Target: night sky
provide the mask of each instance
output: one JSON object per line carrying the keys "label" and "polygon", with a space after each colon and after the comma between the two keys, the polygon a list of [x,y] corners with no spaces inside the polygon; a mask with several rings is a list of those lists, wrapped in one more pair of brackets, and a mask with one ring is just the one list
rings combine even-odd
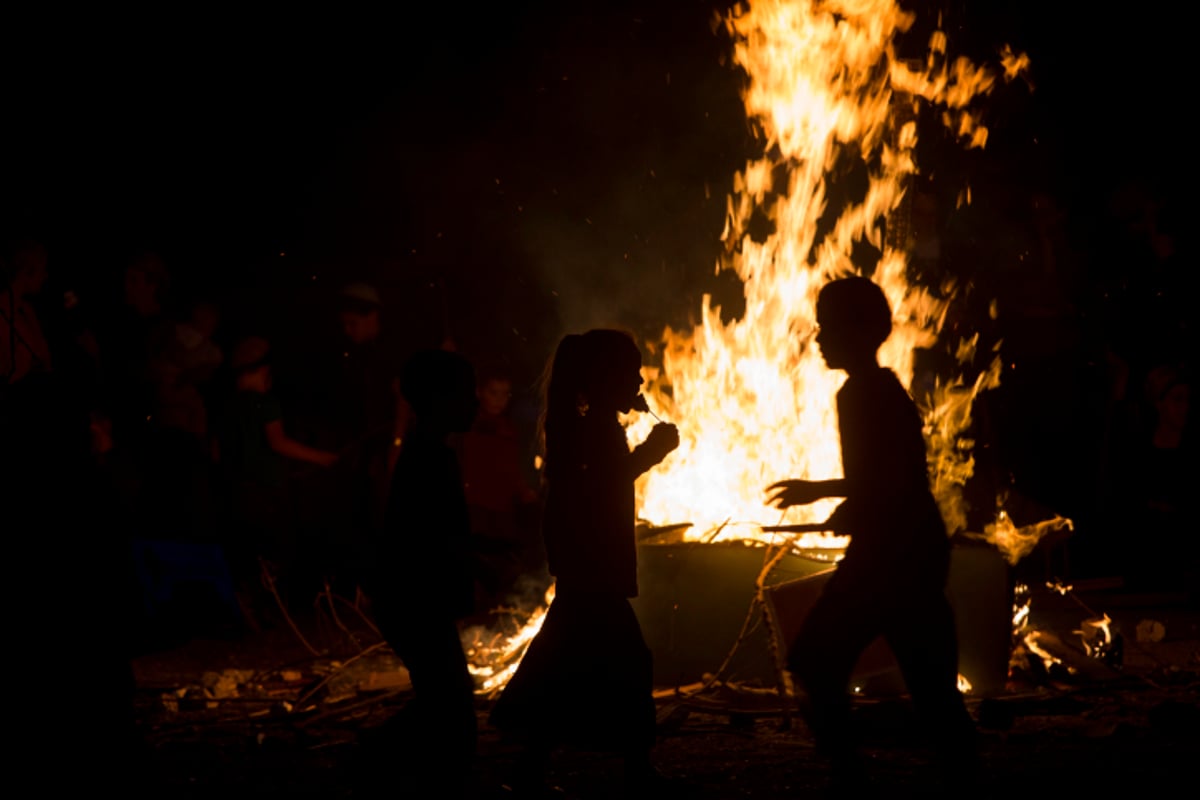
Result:
{"label": "night sky", "polygon": [[[3,221],[7,236],[34,235],[49,244],[55,281],[99,305],[131,254],[150,247],[167,258],[177,295],[211,294],[230,306],[228,330],[306,328],[338,284],[361,278],[375,283],[410,331],[453,335],[470,355],[539,366],[559,333],[597,323],[618,322],[651,333],[696,311],[702,292],[738,292],[712,273],[731,174],[756,152],[738,98],[739,74],[724,61],[729,41],[711,25],[716,3],[676,2],[531,3],[296,14],[197,12],[191,16],[136,13],[33,20],[7,17],[3,31]],[[953,47],[986,60],[1005,42],[1032,55],[1034,92],[1018,84],[1003,88],[990,103],[993,132],[983,169],[1023,190],[1046,181],[1091,224],[1101,221],[1094,201],[1116,169],[1171,181],[1185,142],[1170,100],[1184,62],[1182,11],[1095,12],[1093,19],[1044,18],[1037,3],[968,3],[941,2]]]}

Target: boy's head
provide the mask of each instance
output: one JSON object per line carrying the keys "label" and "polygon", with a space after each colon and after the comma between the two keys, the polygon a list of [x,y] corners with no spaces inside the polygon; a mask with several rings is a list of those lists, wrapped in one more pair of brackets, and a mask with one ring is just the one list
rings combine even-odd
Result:
{"label": "boy's head", "polygon": [[470,428],[478,409],[475,371],[470,362],[459,354],[439,349],[421,350],[411,357],[403,368],[400,379],[400,389],[421,426],[439,433],[463,432]]}
{"label": "boy's head", "polygon": [[126,304],[143,314],[157,313],[168,287],[169,275],[163,260],[157,253],[147,252],[136,257],[126,268],[124,276],[124,290]]}
{"label": "boy's head", "polygon": [[189,317],[190,324],[199,332],[209,339],[215,335],[220,322],[220,309],[215,303],[205,300],[198,300],[193,303]]}
{"label": "boy's head", "polygon": [[1148,372],[1145,386],[1147,398],[1154,410],[1157,424],[1163,427],[1181,430],[1185,427],[1188,418],[1190,397],[1190,381],[1186,373],[1175,365],[1161,365]]}
{"label": "boy's head", "polygon": [[501,369],[494,367],[483,372],[479,375],[478,396],[480,404],[480,410],[484,415],[493,416],[500,416],[507,411],[511,401],[513,384],[510,375]]}
{"label": "boy's head", "polygon": [[873,361],[877,350],[890,335],[892,324],[891,310],[888,301],[879,286],[865,277],[853,276],[832,281],[821,289],[817,302],[818,344],[827,363],[831,368],[840,369],[869,360]]}
{"label": "boy's head", "polygon": [[347,339],[355,345],[363,345],[378,338],[380,331],[380,318],[381,298],[377,291],[371,286],[361,283],[354,283],[342,288],[339,311],[342,330]]}
{"label": "boy's head", "polygon": [[5,288],[12,287],[20,294],[36,294],[42,289],[48,277],[47,265],[48,261],[46,248],[39,242],[32,240],[27,240],[16,243],[9,255],[9,264],[5,276]]}
{"label": "boy's head", "polygon": [[251,336],[240,341],[234,348],[230,361],[230,365],[235,374],[238,387],[247,390],[265,392],[271,388],[270,349],[269,342],[261,337]]}

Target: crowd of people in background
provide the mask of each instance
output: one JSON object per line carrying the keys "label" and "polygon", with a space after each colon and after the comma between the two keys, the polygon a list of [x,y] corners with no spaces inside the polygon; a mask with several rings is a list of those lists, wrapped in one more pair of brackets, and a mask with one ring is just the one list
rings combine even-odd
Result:
{"label": "crowd of people in background", "polygon": [[[33,475],[29,466],[49,452],[80,455],[104,490],[104,507],[129,540],[156,543],[141,559],[179,559],[172,545],[211,546],[212,561],[229,560],[244,617],[249,587],[260,581],[260,558],[273,568],[288,567],[279,587],[302,596],[323,580],[351,593],[371,530],[381,524],[388,478],[410,415],[397,384],[400,365],[418,343],[399,340],[379,289],[365,282],[345,282],[329,295],[319,327],[331,333],[302,348],[243,321],[230,333],[224,296],[176,291],[168,263],[154,251],[136,254],[112,280],[114,302],[82,314],[78,295],[52,283],[56,254],[37,240],[7,241],[0,304],[0,363],[8,471]],[[1162,580],[1172,571],[1157,563],[1136,564],[1115,554],[1130,537],[1192,553],[1182,529],[1182,504],[1194,466],[1188,408],[1194,358],[1177,213],[1135,181],[1112,191],[1108,257],[1099,259],[1083,246],[1061,202],[1047,192],[1033,193],[1006,223],[999,278],[976,272],[973,296],[999,302],[1000,314],[982,323],[1006,362],[1000,388],[979,402],[978,474],[990,474],[989,493],[1024,492],[1034,507],[1077,520],[1075,570],[1125,570],[1133,582]],[[543,560],[531,512],[537,501],[532,424],[519,428],[511,417],[514,373],[502,364],[480,362],[480,415],[474,428],[457,439],[474,531],[497,544],[489,555],[496,585],[479,587],[481,603],[501,601],[504,589]],[[913,261],[920,270],[963,261],[948,236],[918,238]],[[937,229],[932,210],[914,221],[918,230]],[[951,317],[946,329],[957,334],[972,323]],[[992,513],[985,498],[975,504],[982,514]]]}
{"label": "crowd of people in background", "polygon": [[[388,337],[386,305],[377,288],[362,282],[345,283],[328,299],[329,337],[307,351],[251,325],[225,337],[223,304],[208,296],[173,297],[169,265],[154,252],[130,259],[119,276],[120,302],[79,315],[79,298],[53,284],[54,251],[31,238],[6,245],[0,326],[0,440],[4,516],[16,597],[21,598],[16,637],[46,660],[40,673],[55,686],[67,684],[81,655],[92,678],[86,710],[65,694],[20,706],[19,719],[50,742],[67,715],[100,764],[120,780],[136,747],[133,661],[137,655],[174,646],[197,636],[241,637],[311,610],[320,591],[344,593],[391,632],[389,595],[379,593],[378,566],[402,443],[419,432],[414,408],[402,388],[402,368],[428,345]],[[486,364],[469,388],[472,416],[455,429],[452,456],[464,475],[464,527],[480,557],[480,569],[467,576],[467,602],[481,625],[522,576],[538,572],[537,494],[522,432],[512,414],[513,374],[504,364]],[[471,363],[445,338],[432,350]],[[410,458],[400,476],[423,476],[424,464]],[[427,589],[442,580],[423,566]]]}
{"label": "crowd of people in background", "polygon": [[[980,298],[997,303],[992,342],[1005,362],[999,388],[985,395],[977,406],[985,422],[976,452],[980,466],[1004,473],[997,493],[1021,494],[1034,515],[1069,517],[1077,527],[1058,577],[1120,577],[1130,589],[1186,591],[1195,580],[1198,552],[1194,538],[1182,534],[1186,482],[1195,483],[1194,433],[1175,436],[1168,458],[1153,444],[1158,425],[1184,429],[1190,389],[1194,377],[1196,331],[1185,279],[1195,253],[1184,245],[1182,209],[1141,180],[1116,181],[1094,216],[1084,215],[1057,193],[1044,189],[1016,196],[999,254],[963,253],[959,257],[997,260],[992,276],[979,278]],[[1170,478],[1157,465],[1170,460]],[[985,515],[993,510],[981,500],[977,504]],[[1173,392],[1174,403],[1164,406],[1165,394]]]}
{"label": "crowd of people in background", "polygon": [[[70,648],[85,647],[115,677],[110,685],[133,690],[129,657],[155,636],[193,634],[165,604],[180,600],[161,586],[163,576],[179,569],[210,578],[231,634],[257,627],[287,603],[308,603],[322,588],[354,596],[375,563],[398,456],[415,416],[401,384],[402,366],[421,346],[388,336],[387,304],[374,285],[350,281],[332,292],[327,310],[336,335],[305,351],[244,324],[234,337],[224,332],[225,308],[216,296],[173,296],[170,266],[153,251],[129,259],[120,277],[120,302],[85,317],[73,292],[47,292],[56,255],[39,240],[9,241],[4,251],[0,311],[0,439],[5,517],[21,598],[41,598],[22,633],[54,654],[67,642],[43,623],[50,617],[70,627]],[[1174,225],[1145,197],[1124,209],[1122,265],[1084,266],[1064,227],[1064,212],[1050,197],[1038,195],[1023,212],[1023,255],[994,288],[1003,309],[995,340],[1007,362],[1001,390],[979,404],[978,471],[1029,495],[1030,503],[1078,519],[1076,572],[1119,573],[1134,587],[1195,590],[1198,547],[1184,518],[1184,502],[1195,483],[1194,429],[1189,414],[1196,334],[1183,290],[1184,265]],[[477,406],[472,423],[455,427],[451,441],[461,476],[467,528],[481,564],[471,612],[481,624],[525,576],[545,571],[533,433],[513,420],[514,374],[502,365],[473,362]],[[130,710],[122,689],[95,720],[122,719]],[[1056,447],[1073,468],[1064,471],[1044,457]],[[1047,494],[1051,473],[1067,490]],[[916,256],[945,259],[926,245]],[[440,350],[455,352],[454,341],[443,339]],[[174,624],[154,625],[161,614]]]}
{"label": "crowd of people in background", "polygon": [[[111,562],[128,564],[130,577],[121,618],[131,620],[132,646],[159,647],[163,636],[192,636],[192,622],[225,634],[259,626],[278,611],[278,602],[307,604],[326,583],[353,599],[374,532],[381,526],[390,477],[412,413],[398,386],[404,359],[425,343],[408,343],[389,333],[386,303],[377,288],[359,281],[340,285],[326,305],[328,337],[305,350],[245,323],[231,337],[223,328],[225,309],[218,299],[204,295],[174,296],[169,265],[156,252],[140,253],[128,261],[119,277],[120,303],[81,316],[75,294],[53,292],[54,253],[38,240],[21,240],[7,244],[0,335],[6,489],[30,486],[44,502],[33,504],[30,491],[6,492],[7,513],[30,529],[45,527],[45,507],[86,498],[87,528],[112,527],[104,540]],[[466,475],[474,529],[490,546],[495,578],[479,588],[481,605],[499,602],[519,576],[537,568],[531,440],[512,417],[513,376],[506,364],[481,364],[479,420],[455,442]],[[213,617],[212,598],[183,597],[164,583],[174,572],[214,587],[227,615]],[[207,603],[195,620],[182,619],[188,602]]]}

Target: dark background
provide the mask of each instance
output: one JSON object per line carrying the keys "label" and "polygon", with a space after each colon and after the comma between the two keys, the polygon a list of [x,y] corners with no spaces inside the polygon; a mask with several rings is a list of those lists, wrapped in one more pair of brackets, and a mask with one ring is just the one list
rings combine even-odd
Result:
{"label": "dark background", "polygon": [[[727,62],[729,39],[712,25],[719,3],[626,1],[603,3],[528,3],[275,13],[207,9],[186,15],[111,11],[3,20],[0,222],[7,237],[34,236],[48,244],[56,290],[74,289],[98,315],[119,289],[121,268],[140,250],[157,250],[172,273],[172,297],[211,295],[226,306],[223,336],[261,330],[289,347],[326,330],[331,295],[345,282],[362,278],[377,285],[387,300],[387,323],[415,342],[452,336],[472,359],[509,363],[522,387],[530,387],[559,335],[595,324],[620,323],[652,337],[664,324],[685,325],[707,291],[736,304],[741,288],[713,272],[730,178],[757,150],[737,92],[742,78]],[[1045,191],[1065,210],[1072,251],[1084,274],[1122,277],[1111,194],[1118,184],[1144,184],[1180,222],[1189,143],[1182,108],[1194,72],[1182,10],[1167,2],[1117,8],[1074,4],[1047,14],[1045,2],[919,3],[918,46],[938,12],[944,16],[952,50],[990,63],[1005,42],[1031,55],[1031,81],[999,86],[988,101],[989,145],[967,156],[927,136],[920,168],[949,197],[969,183],[976,203],[956,216],[946,209],[947,265],[987,293],[1002,288],[1023,251],[1030,196]]]}

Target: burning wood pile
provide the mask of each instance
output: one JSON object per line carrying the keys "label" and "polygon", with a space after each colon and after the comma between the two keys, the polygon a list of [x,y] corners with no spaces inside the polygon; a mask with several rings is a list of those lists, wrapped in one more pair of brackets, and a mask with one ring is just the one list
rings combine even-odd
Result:
{"label": "burning wood pile", "polygon": [[[841,472],[833,401],[842,374],[825,368],[814,345],[816,296],[831,279],[850,274],[868,275],[883,289],[895,313],[893,330],[879,357],[907,385],[924,412],[931,480],[950,534],[968,537],[963,488],[974,472],[971,435],[973,400],[1001,380],[999,353],[980,351],[980,335],[968,332],[949,342],[941,328],[964,287],[918,274],[911,257],[917,240],[910,213],[917,165],[918,119],[935,120],[962,148],[984,148],[983,99],[997,87],[1020,76],[1028,59],[1006,49],[992,66],[953,56],[941,25],[930,25],[923,60],[902,57],[896,40],[915,31],[916,18],[892,0],[814,3],[809,0],[754,0],[718,20],[732,42],[733,61],[746,77],[743,99],[762,151],[734,176],[716,271],[733,271],[744,286],[745,313],[728,322],[706,296],[692,330],[664,329],[660,342],[647,344],[661,365],[646,369],[648,415],[633,414],[627,428],[631,440],[640,440],[659,417],[678,425],[682,445],[637,485],[644,535],[640,552],[642,597],[635,604],[659,665],[657,679],[667,685],[717,681],[731,674],[785,686],[774,657],[804,604],[786,598],[807,596],[848,542],[820,530],[836,500],[771,513],[764,502],[764,488],[781,478],[819,479]],[[1024,556],[1048,530],[1071,524],[1063,519],[1020,530],[1001,516],[978,535],[995,547],[970,570],[987,572],[988,610],[959,608],[960,615],[1005,643],[998,655],[1003,673],[1011,629],[1006,574],[997,550],[1011,562]],[[541,619],[536,610],[515,634],[495,637],[474,630],[468,637],[484,693],[496,691]],[[946,350],[957,372],[914,378],[914,354],[921,348]],[[994,669],[980,667],[973,685],[995,684]],[[751,221],[766,218],[769,233],[751,233]],[[970,186],[963,185],[959,203],[970,202]],[[994,665],[998,656],[990,650],[981,660]]]}
{"label": "burning wood pile", "polygon": [[[790,689],[778,655],[848,542],[821,529],[836,500],[774,512],[764,502],[764,487],[781,478],[820,479],[841,471],[834,400],[842,374],[825,368],[815,346],[815,302],[820,289],[835,277],[862,273],[880,285],[894,310],[893,333],[880,350],[880,362],[898,374],[923,411],[931,482],[944,519],[956,545],[949,590],[959,619],[964,689],[985,695],[1005,690],[1013,648],[1038,659],[1039,636],[1014,621],[1010,570],[1048,535],[1069,533],[1072,521],[1057,517],[1018,526],[998,501],[996,518],[979,532],[969,531],[964,488],[975,472],[972,407],[979,394],[999,385],[1003,369],[998,346],[982,349],[980,333],[960,330],[951,338],[942,326],[967,289],[951,279],[921,274],[911,258],[920,235],[911,218],[918,137],[929,134],[917,121],[931,122],[964,149],[984,148],[989,138],[982,111],[988,93],[1022,75],[1028,59],[1007,49],[990,66],[953,56],[945,31],[930,23],[923,59],[903,58],[896,41],[915,30],[916,18],[893,0],[815,3],[810,0],[755,0],[718,21],[732,42],[733,61],[745,75],[744,102],[762,151],[733,177],[717,270],[734,272],[744,287],[745,313],[728,322],[706,296],[692,330],[664,329],[659,341],[646,345],[660,364],[645,370],[647,410],[626,420],[630,440],[640,440],[659,417],[679,426],[679,449],[639,481],[641,592],[635,608],[656,657],[658,684],[672,691],[738,683],[787,695]],[[464,641],[481,694],[493,696],[502,689],[537,630],[554,593],[552,585],[537,602],[504,610],[500,626],[465,630]],[[860,666],[862,690],[895,682],[888,654],[875,647]],[[948,374],[916,374],[916,352],[938,349],[955,368]],[[1088,624],[1088,657],[1113,659],[1102,623]],[[768,233],[752,232],[752,220],[767,219]],[[962,185],[958,202],[970,203],[970,186]]]}

